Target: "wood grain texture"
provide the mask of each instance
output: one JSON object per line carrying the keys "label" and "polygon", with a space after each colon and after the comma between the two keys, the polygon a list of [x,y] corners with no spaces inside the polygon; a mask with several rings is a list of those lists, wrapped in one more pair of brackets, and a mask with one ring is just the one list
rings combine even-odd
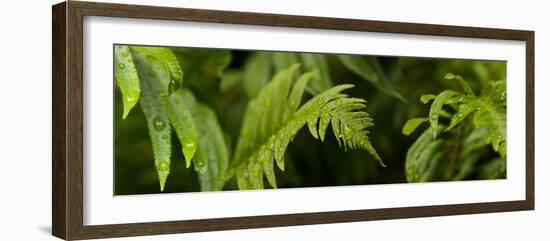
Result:
{"label": "wood grain texture", "polygon": [[[53,6],[52,23],[53,29],[52,54],[52,100],[53,104],[52,123],[52,233],[56,236],[68,240],[179,233],[221,230],[332,223],[465,214],[528,210],[534,209],[534,32],[530,31],[392,22],[330,18],[252,13],[173,8],[161,7],[70,1]],[[526,200],[466,204],[343,211],[227,218],[127,224],[83,226],[83,51],[83,16],[100,16],[236,24],[342,30],[473,38],[517,40],[526,42],[526,116],[527,120],[526,133]]]}
{"label": "wood grain texture", "polygon": [[67,195],[66,188],[66,160],[65,156],[66,150],[66,140],[65,138],[66,130],[65,113],[66,115],[65,101],[66,85],[65,87],[66,74],[65,70],[66,62],[66,24],[65,17],[66,3],[60,3],[52,7],[52,234],[61,238],[66,238],[66,201]]}

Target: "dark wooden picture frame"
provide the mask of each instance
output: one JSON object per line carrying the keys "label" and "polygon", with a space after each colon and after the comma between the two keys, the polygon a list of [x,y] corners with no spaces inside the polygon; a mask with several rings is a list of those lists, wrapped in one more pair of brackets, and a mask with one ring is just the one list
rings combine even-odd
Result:
{"label": "dark wooden picture frame", "polygon": [[[177,233],[300,225],[437,216],[527,210],[534,210],[534,32],[530,31],[452,26],[330,18],[219,11],[87,2],[67,1],[53,6],[52,23],[53,27],[52,54],[53,107],[52,164],[52,231],[54,236],[68,240]],[[526,45],[526,157],[525,200],[482,203],[376,209],[259,216],[194,220],[88,226],[83,223],[83,21],[83,16],[102,16],[126,18],[135,18],[271,26],[409,34],[524,41]]]}

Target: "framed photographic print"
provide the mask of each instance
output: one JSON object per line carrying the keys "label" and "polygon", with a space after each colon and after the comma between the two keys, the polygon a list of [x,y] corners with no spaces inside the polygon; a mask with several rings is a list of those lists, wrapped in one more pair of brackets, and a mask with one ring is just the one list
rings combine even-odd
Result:
{"label": "framed photographic print", "polygon": [[53,200],[52,231],[55,236],[69,240],[361,221],[526,210],[534,210],[534,32],[530,31],[378,21],[221,11],[78,1],[68,1],[53,6]]}

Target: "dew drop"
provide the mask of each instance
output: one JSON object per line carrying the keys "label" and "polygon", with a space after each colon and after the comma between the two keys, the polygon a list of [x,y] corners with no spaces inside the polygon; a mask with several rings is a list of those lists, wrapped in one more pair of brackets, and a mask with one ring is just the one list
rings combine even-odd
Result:
{"label": "dew drop", "polygon": [[434,114],[434,115],[431,116],[431,119],[434,120],[438,118],[438,116]]}
{"label": "dew drop", "polygon": [[464,97],[462,97],[457,101],[460,102],[464,101]]}
{"label": "dew drop", "polygon": [[463,113],[459,112],[457,115],[458,118],[461,118],[465,115]]}
{"label": "dew drop", "polygon": [[204,161],[201,160],[197,162],[197,166],[200,167],[204,166]]}
{"label": "dew drop", "polygon": [[348,127],[348,125],[343,125],[343,130],[344,134],[343,132],[345,138],[347,139],[351,137],[353,133],[351,132],[353,132],[351,128]]}
{"label": "dew drop", "polygon": [[195,143],[194,142],[190,140],[186,140],[183,144],[183,148],[190,149],[195,147]]}
{"label": "dew drop", "polygon": [[158,131],[159,131],[163,130],[166,126],[166,123],[159,117],[155,117],[153,121],[154,128]]}
{"label": "dew drop", "polygon": [[119,62],[118,67],[121,69],[125,69],[126,66],[124,65],[126,64],[120,63]]}
{"label": "dew drop", "polygon": [[180,84],[179,82],[174,80],[175,79],[171,79],[169,83],[169,92],[171,93],[178,90],[180,88]]}
{"label": "dew drop", "polygon": [[126,99],[127,102],[134,102],[135,100],[135,98],[130,96],[127,96]]}
{"label": "dew drop", "polygon": [[168,171],[170,166],[168,162],[166,161],[160,161],[157,165],[157,169],[160,171]]}

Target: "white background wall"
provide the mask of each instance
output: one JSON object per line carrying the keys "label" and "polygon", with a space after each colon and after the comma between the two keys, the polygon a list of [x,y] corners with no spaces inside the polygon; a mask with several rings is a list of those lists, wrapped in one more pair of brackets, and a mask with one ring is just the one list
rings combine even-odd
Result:
{"label": "white background wall", "polygon": [[[203,0],[199,1],[180,1],[185,7],[353,18],[413,22],[536,30],[536,151],[536,211],[505,213],[351,223],[262,229],[126,238],[122,240],[328,240],[469,240],[549,240],[550,206],[550,166],[545,135],[549,134],[547,106],[550,74],[544,67],[550,65],[550,34],[548,9],[544,1],[442,1],[374,0],[372,4],[367,1],[340,0],[336,1],[302,0],[253,1],[239,0]],[[57,240],[50,236],[51,202],[51,5],[58,2],[41,0],[21,1],[5,1],[0,9],[0,160],[0,240]]]}

